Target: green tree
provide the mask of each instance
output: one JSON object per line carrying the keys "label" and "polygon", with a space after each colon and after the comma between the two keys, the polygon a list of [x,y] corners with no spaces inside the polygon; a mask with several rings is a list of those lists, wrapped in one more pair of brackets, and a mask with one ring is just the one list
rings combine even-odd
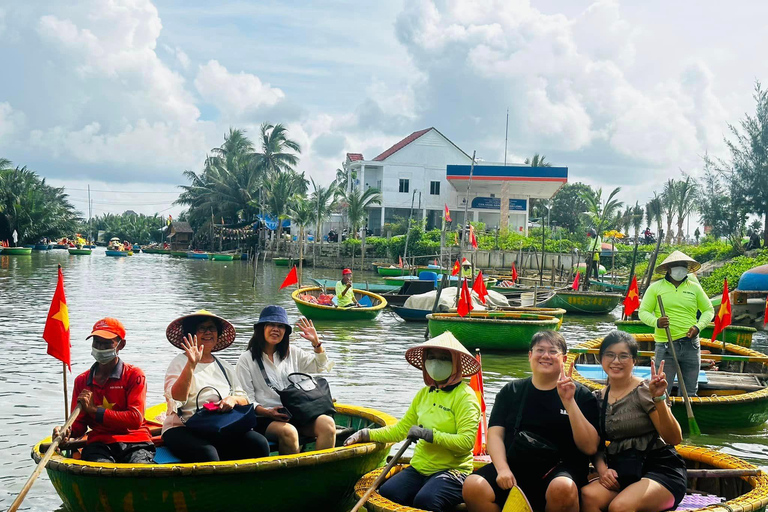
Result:
{"label": "green tree", "polygon": [[654,196],[646,205],[646,218],[648,226],[655,224],[657,237],[661,236],[662,230],[662,217],[663,209],[661,197],[654,191]]}
{"label": "green tree", "polygon": [[260,164],[264,170],[271,177],[277,173],[290,171],[294,169],[298,163],[298,156],[301,152],[301,147],[298,143],[288,138],[287,133],[287,129],[281,124],[273,125],[266,122],[260,126],[260,150],[259,154]]}
{"label": "green tree", "polygon": [[615,198],[622,188],[616,187],[610,194],[604,203],[602,200],[602,187],[592,193],[586,192],[581,195],[586,205],[586,210],[583,211],[583,215],[587,218],[591,225],[594,226],[599,234],[603,230],[612,227],[607,223],[624,204]]}
{"label": "green tree", "polygon": [[310,200],[313,206],[316,225],[315,238],[315,246],[318,241],[322,247],[323,237],[320,231],[322,223],[328,218],[336,206],[336,202],[339,192],[335,179],[328,187],[319,186],[312,178],[310,179],[313,190]]}
{"label": "green tree", "polygon": [[287,214],[290,203],[294,200],[297,195],[301,196],[305,194],[307,189],[307,182],[303,173],[297,173],[292,170],[276,173],[276,175],[267,180],[264,186],[264,197],[267,212],[277,220],[277,231],[273,247],[277,250],[277,244],[282,236],[282,220],[288,218]]}
{"label": "green tree", "polygon": [[738,199],[737,184],[733,172],[726,169],[718,169],[715,162],[705,156],[704,173],[701,185],[702,192],[700,196],[699,209],[700,219],[704,225],[710,227],[710,234],[716,238],[727,237],[736,250],[743,252],[742,239],[748,215],[747,206]]}
{"label": "green tree", "polygon": [[300,287],[302,282],[305,235],[306,227],[314,222],[315,218],[315,209],[313,204],[300,196],[295,196],[288,208],[288,216],[299,229],[298,244],[299,242],[299,259],[298,282]]}
{"label": "green tree", "polygon": [[372,188],[367,189],[363,194],[357,188],[353,188],[351,191],[342,193],[342,206],[346,212],[348,221],[351,229],[351,236],[355,238],[357,237],[359,229],[363,224],[367,218],[367,213],[366,209],[374,205],[381,205],[382,197],[378,189]]}
{"label": "green tree", "polygon": [[685,221],[697,207],[697,183],[689,176],[685,176],[685,179],[677,182],[676,186],[677,190],[675,195],[676,199],[677,231],[677,244],[681,244],[684,240],[683,225]]}
{"label": "green tree", "polygon": [[523,163],[532,167],[551,167],[551,163],[545,161],[546,156],[535,153],[533,157],[529,159],[527,157]]}
{"label": "green tree", "polygon": [[678,189],[677,184],[674,179],[670,178],[665,184],[661,197],[661,201],[662,209],[666,219],[666,225],[667,229],[665,235],[665,243],[670,244],[672,239],[672,226],[678,201]]}
{"label": "green tree", "polygon": [[589,194],[593,196],[594,192],[590,186],[582,183],[577,182],[575,183],[566,183],[555,195],[552,199],[551,212],[551,221],[554,225],[562,227],[572,233],[576,233],[581,228],[581,220],[579,216],[574,214],[574,212],[583,212],[587,210],[587,202],[583,199],[582,194]]}

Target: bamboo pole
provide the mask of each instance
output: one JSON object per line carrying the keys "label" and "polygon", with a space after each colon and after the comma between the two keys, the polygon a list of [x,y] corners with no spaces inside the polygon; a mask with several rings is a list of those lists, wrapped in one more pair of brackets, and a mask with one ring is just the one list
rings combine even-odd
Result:
{"label": "bamboo pole", "polygon": [[64,398],[64,403],[65,417],[64,415],[65,421],[69,416],[69,401],[68,397],[67,376],[67,364],[62,361],[63,384]]}

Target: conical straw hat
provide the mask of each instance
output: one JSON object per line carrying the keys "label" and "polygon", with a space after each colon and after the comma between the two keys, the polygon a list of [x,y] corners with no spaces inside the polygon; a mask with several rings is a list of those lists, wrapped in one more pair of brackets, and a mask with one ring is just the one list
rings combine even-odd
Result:
{"label": "conical straw hat", "polygon": [[461,371],[463,377],[471,376],[480,371],[480,366],[477,360],[471,354],[456,338],[450,331],[446,331],[438,336],[407,350],[405,354],[405,358],[410,364],[419,369],[423,369],[423,355],[424,349],[433,348],[437,348],[447,350],[458,354],[461,362]]}
{"label": "conical straw hat", "polygon": [[166,336],[169,342],[178,348],[183,349],[183,341],[184,337],[183,322],[187,318],[196,316],[205,317],[216,319],[221,323],[222,331],[217,343],[211,350],[213,352],[221,350],[232,344],[236,336],[236,331],[233,325],[226,320],[206,310],[200,310],[192,314],[183,316],[178,318],[169,324],[166,330]]}
{"label": "conical straw hat", "polygon": [[677,250],[676,250],[668,256],[663,262],[656,267],[655,272],[657,273],[666,272],[671,264],[683,262],[687,264],[688,270],[690,272],[696,272],[702,265],[682,252]]}

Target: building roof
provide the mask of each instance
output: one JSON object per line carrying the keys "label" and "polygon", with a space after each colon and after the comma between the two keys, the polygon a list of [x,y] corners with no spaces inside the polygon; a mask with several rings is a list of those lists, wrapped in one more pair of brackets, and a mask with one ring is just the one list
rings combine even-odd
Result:
{"label": "building roof", "polygon": [[430,127],[425,129],[414,132],[408,136],[398,142],[377,156],[372,160],[376,161],[382,161],[403,148],[409,144],[416,140],[434,128]]}
{"label": "building roof", "polygon": [[171,225],[173,233],[194,233],[189,223],[181,221],[174,221]]}
{"label": "building roof", "polygon": [[347,159],[351,161],[360,161],[364,160],[363,154],[359,153],[347,153]]}

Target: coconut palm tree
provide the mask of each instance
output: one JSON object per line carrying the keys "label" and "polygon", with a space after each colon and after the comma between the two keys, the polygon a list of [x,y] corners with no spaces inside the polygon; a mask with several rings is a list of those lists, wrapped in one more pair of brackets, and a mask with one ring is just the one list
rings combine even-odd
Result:
{"label": "coconut palm tree", "polygon": [[264,183],[264,198],[267,212],[277,220],[277,230],[274,245],[275,250],[282,235],[282,222],[287,216],[288,207],[296,195],[305,195],[307,188],[307,182],[303,173],[297,173],[292,170],[283,172],[279,172]]}
{"label": "coconut palm tree", "polygon": [[293,170],[298,163],[298,156],[301,152],[300,144],[287,137],[287,129],[281,124],[273,125],[264,121],[260,128],[259,145],[260,143],[259,164],[266,173],[272,177],[272,175],[282,172]]}
{"label": "coconut palm tree", "polygon": [[634,229],[635,233],[635,238],[638,238],[642,223],[644,214],[643,209],[639,204],[637,201],[632,211],[632,225]]}
{"label": "coconut palm tree", "polygon": [[677,244],[681,244],[684,238],[683,227],[685,220],[696,208],[697,203],[696,198],[698,192],[696,182],[689,176],[685,176],[685,180],[677,182],[676,199],[677,227]]}
{"label": "coconut palm tree", "polygon": [[657,236],[661,236],[662,230],[662,215],[663,209],[661,196],[654,192],[654,197],[646,205],[646,215],[647,223],[649,226],[655,223]]}
{"label": "coconut palm tree", "polygon": [[613,217],[617,210],[621,209],[623,203],[615,198],[622,188],[616,187],[603,204],[602,199],[602,188],[598,188],[592,193],[581,193],[580,196],[587,206],[587,210],[583,214],[588,220],[597,230],[599,234],[602,229],[606,227],[606,222]]}
{"label": "coconut palm tree", "polygon": [[311,183],[313,190],[310,200],[314,209],[314,216],[316,224],[315,237],[315,247],[319,237],[321,247],[323,238],[320,231],[322,223],[329,217],[331,212],[336,208],[336,200],[339,194],[339,190],[336,179],[327,187],[320,186],[311,178]]}
{"label": "coconut palm tree", "polygon": [[311,225],[315,218],[315,208],[311,201],[305,199],[296,195],[289,205],[288,210],[288,217],[292,220],[293,224],[299,227],[299,234],[298,238],[299,250],[299,258],[298,281],[300,287],[302,283],[303,263],[304,252],[303,251],[305,239],[305,232],[306,226]]}
{"label": "coconut palm tree", "polygon": [[351,191],[342,193],[342,205],[346,212],[351,231],[352,236],[356,238],[360,227],[362,226],[367,217],[366,209],[372,205],[381,205],[382,197],[378,189],[374,188],[369,188],[362,194],[358,189],[354,188]]}
{"label": "coconut palm tree", "polygon": [[540,155],[536,152],[531,159],[526,158],[524,162],[526,165],[530,165],[532,167],[551,167],[551,163],[545,161],[545,155]]}
{"label": "coconut palm tree", "polygon": [[670,244],[672,239],[672,226],[677,204],[678,187],[674,179],[670,178],[665,184],[661,197],[662,209],[666,218],[666,222],[667,230],[665,236],[665,243]]}

